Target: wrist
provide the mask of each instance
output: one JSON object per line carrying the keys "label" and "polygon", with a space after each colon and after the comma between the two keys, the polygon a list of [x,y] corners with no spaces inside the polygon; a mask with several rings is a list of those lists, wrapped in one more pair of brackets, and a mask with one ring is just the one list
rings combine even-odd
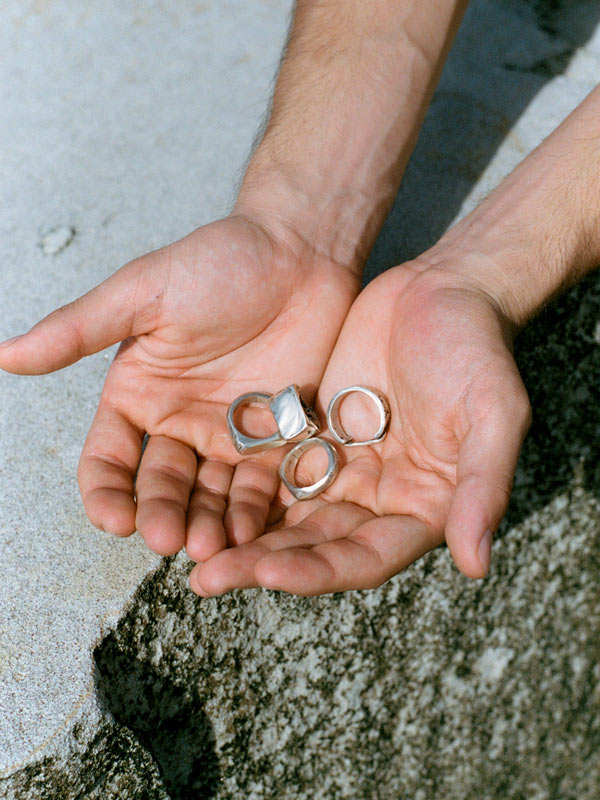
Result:
{"label": "wrist", "polygon": [[575,152],[572,142],[560,135],[569,124],[564,124],[523,162],[470,214],[448,231],[423,257],[428,264],[441,265],[484,289],[492,296],[508,319],[519,329],[549,301],[600,263],[600,231],[596,198],[600,190],[600,154],[593,136],[587,148],[579,136]]}
{"label": "wrist", "polygon": [[376,194],[320,174],[299,162],[292,164],[285,163],[275,155],[269,141],[263,141],[251,160],[245,175],[232,213],[245,216],[260,224],[276,237],[294,240],[290,243],[295,249],[306,248],[360,276],[367,257],[393,200],[393,189]]}
{"label": "wrist", "polygon": [[384,0],[366,4],[360,0],[321,0],[298,0],[289,40],[276,85],[266,132],[250,163],[243,182],[235,212],[254,213],[257,208],[267,215],[268,224],[295,229],[316,251],[359,274],[395,196],[427,106],[467,0],[425,0],[418,4]]}

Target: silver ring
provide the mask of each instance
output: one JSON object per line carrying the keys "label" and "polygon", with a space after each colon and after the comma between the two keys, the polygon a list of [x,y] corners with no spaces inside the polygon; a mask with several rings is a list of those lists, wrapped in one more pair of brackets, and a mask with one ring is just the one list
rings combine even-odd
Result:
{"label": "silver ring", "polygon": [[303,400],[298,385],[291,384],[269,399],[269,407],[275,419],[280,434],[288,442],[297,442],[311,437],[318,433],[321,426],[315,411]]}
{"label": "silver ring", "polygon": [[[337,454],[333,446],[328,442],[320,438],[313,437],[302,441],[295,445],[286,455],[280,466],[279,473],[284,484],[297,500],[305,500],[313,498],[325,490],[335,479],[339,471],[339,466]],[[328,459],[327,469],[325,475],[313,484],[305,487],[299,487],[294,483],[296,467],[301,456],[308,450],[316,446],[323,447],[327,453]]]}
{"label": "silver ring", "polygon": [[[383,440],[386,435],[390,420],[390,407],[387,397],[380,391],[371,387],[357,385],[353,385],[340,390],[334,395],[329,404],[326,414],[328,427],[335,439],[344,446],[357,446],[375,444]],[[348,394],[358,392],[368,395],[374,402],[379,414],[379,426],[373,437],[367,440],[357,441],[347,434],[342,425],[340,419],[339,410],[342,399]]]}
{"label": "silver ring", "polygon": [[268,407],[272,398],[271,394],[259,392],[249,392],[242,395],[235,399],[229,407],[227,414],[227,422],[229,430],[235,449],[241,454],[256,453],[286,445],[286,441],[281,434],[279,430],[275,433],[265,438],[256,438],[250,437],[240,432],[236,427],[234,423],[234,413],[241,405],[263,405]]}

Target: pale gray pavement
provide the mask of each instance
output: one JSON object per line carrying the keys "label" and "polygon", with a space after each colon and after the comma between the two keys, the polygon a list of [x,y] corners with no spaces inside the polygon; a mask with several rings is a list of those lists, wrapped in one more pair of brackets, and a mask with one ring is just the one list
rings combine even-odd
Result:
{"label": "pale gray pavement", "polygon": [[[227,211],[235,184],[264,109],[286,31],[286,2],[55,2],[14,0],[3,4],[0,31],[0,255],[1,339],[24,331],[41,316],[92,287],[132,257],[164,245]],[[10,773],[43,749],[77,715],[93,715],[92,646],[121,612],[139,581],[160,562],[136,537],[120,542],[93,529],[84,516],[76,483],[77,461],[112,353],[102,353],[54,376],[29,378],[0,375],[0,536],[2,557],[0,593],[0,773]],[[56,229],[74,229],[75,235],[62,251],[51,253],[69,238],[48,234]]]}
{"label": "pale gray pavement", "polygon": [[[86,521],[76,487],[76,465],[111,353],[102,353],[53,376],[29,378],[0,375],[0,775],[0,796],[7,798],[138,798],[193,797],[387,798],[416,800],[502,798],[595,800],[600,793],[599,672],[600,415],[597,401],[600,376],[600,287],[596,277],[569,295],[525,334],[518,354],[537,415],[517,476],[514,500],[495,553],[491,579],[478,585],[458,575],[441,549],[377,592],[305,601],[266,592],[237,593],[221,600],[202,601],[187,593],[183,558],[151,575],[159,564],[135,536],[125,542],[96,531]],[[225,213],[266,103],[285,33],[289,3],[276,0],[150,2],[7,0],[0,29],[0,256],[1,338],[23,331],[41,315],[86,290],[133,256],[158,247]],[[599,3],[473,0],[401,191],[369,264],[369,275],[417,253],[491,189],[600,79]]]}

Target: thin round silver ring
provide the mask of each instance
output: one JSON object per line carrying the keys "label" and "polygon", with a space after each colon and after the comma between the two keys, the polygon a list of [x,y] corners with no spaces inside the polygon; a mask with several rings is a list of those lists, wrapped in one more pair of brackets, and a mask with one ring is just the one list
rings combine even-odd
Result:
{"label": "thin round silver ring", "polygon": [[[338,457],[334,447],[329,442],[317,437],[313,437],[304,440],[295,445],[286,455],[280,466],[279,473],[284,484],[297,500],[305,500],[313,498],[322,492],[333,483],[339,472],[339,466]],[[295,473],[297,465],[302,455],[308,450],[319,445],[326,451],[328,458],[327,468],[324,476],[310,486],[300,487],[295,484]]]}
{"label": "thin round silver ring", "polygon": [[[332,398],[326,412],[327,425],[334,438],[341,444],[349,447],[375,444],[382,441],[386,436],[391,416],[389,402],[386,396],[380,391],[371,387],[359,385],[354,385],[339,390]],[[355,441],[344,429],[341,423],[339,411],[342,400],[347,395],[355,392],[363,393],[372,399],[376,406],[379,416],[379,425],[375,434],[368,440]]]}
{"label": "thin round silver ring", "polygon": [[235,411],[242,405],[260,405],[268,408],[272,395],[261,392],[250,392],[241,395],[232,402],[227,413],[227,424],[236,451],[242,454],[256,453],[283,446],[286,442],[279,430],[267,437],[261,438],[249,437],[238,430],[234,422]]}

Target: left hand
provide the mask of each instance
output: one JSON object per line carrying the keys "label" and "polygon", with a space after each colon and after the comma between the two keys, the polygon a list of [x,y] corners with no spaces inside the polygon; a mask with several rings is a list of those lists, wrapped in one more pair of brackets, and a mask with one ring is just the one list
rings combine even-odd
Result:
{"label": "left hand", "polygon": [[[257,540],[221,552],[193,569],[190,579],[193,590],[204,596],[241,588],[261,586],[306,595],[377,587],[445,539],[458,568],[469,577],[482,578],[488,570],[492,535],[506,510],[519,451],[530,422],[530,405],[511,352],[513,327],[491,295],[450,267],[434,266],[421,260],[396,267],[376,279],[364,290],[351,308],[319,389],[317,406],[322,420],[330,398],[339,389],[354,384],[372,385],[389,396],[392,420],[386,439],[377,445],[348,448],[335,445],[342,464],[338,478],[321,496],[299,503],[282,487],[278,500],[283,509],[276,524]],[[341,413],[346,429],[360,438],[368,438],[369,398],[354,394]],[[320,476],[302,461],[297,472],[309,484]]]}
{"label": "left hand", "polygon": [[[302,386],[309,400],[316,391],[359,282],[350,269],[316,250],[295,230],[278,221],[276,234],[271,231],[271,219],[254,206],[249,217],[239,213],[202,227],[175,243],[130,262],[86,295],[51,313],[20,338],[0,345],[0,368],[20,374],[40,374],[59,369],[120,340],[124,340],[108,372],[97,411],[80,458],[79,483],[86,512],[93,525],[120,536],[129,536],[137,529],[150,549],[165,556],[176,553],[185,545],[190,558],[205,559],[227,545],[255,538],[265,527],[270,502],[278,487],[278,466],[282,450],[243,458],[235,451],[226,429],[227,406],[240,394],[252,390],[276,391],[295,380]],[[140,463],[144,432],[150,437]]]}

